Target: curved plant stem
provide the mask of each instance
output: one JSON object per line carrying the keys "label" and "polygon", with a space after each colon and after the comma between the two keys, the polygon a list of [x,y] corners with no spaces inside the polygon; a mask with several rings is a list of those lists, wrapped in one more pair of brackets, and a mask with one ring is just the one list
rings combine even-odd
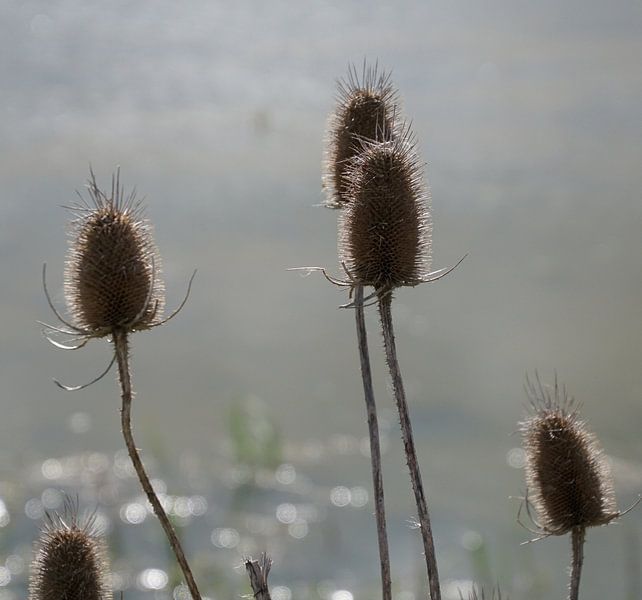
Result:
{"label": "curved plant stem", "polygon": [[128,339],[126,331],[114,331],[113,339],[118,366],[122,401],[121,418],[122,430],[127,449],[143,489],[156,514],[159,519],[185,578],[190,593],[193,600],[201,600],[201,596],[180,543],[165,511],[162,506],[150,482],[133,439],[131,428],[131,411],[132,393],[129,363]]}
{"label": "curved plant stem", "polygon": [[363,286],[357,285],[355,289],[355,311],[357,335],[361,370],[368,421],[375,510],[377,528],[383,600],[392,600],[390,563],[386,523],[379,434],[379,427],[373,389],[363,305]]}
{"label": "curved plant stem", "polygon": [[441,596],[432,530],[413,438],[411,423],[401,374],[397,358],[391,310],[392,295],[389,291],[380,293],[378,299],[386,357],[393,385],[394,393],[399,415],[405,452],[410,474],[417,507],[419,523],[423,542],[431,600],[441,600]]}
{"label": "curved plant stem", "polygon": [[585,528],[580,526],[573,528],[571,535],[572,555],[571,574],[569,590],[569,600],[578,600],[579,596],[579,590],[583,560],[583,550],[585,538]]}

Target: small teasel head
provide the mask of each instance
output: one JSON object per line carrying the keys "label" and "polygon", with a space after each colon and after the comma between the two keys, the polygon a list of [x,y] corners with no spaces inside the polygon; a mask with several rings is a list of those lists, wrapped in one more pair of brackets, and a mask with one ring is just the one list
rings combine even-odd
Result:
{"label": "small teasel head", "polygon": [[565,387],[560,387],[556,378],[552,388],[543,386],[537,376],[535,384],[527,378],[526,387],[531,406],[531,413],[520,425],[526,457],[525,472],[528,491],[526,502],[533,504],[539,518],[535,523],[541,535],[562,535],[574,529],[608,524],[620,515],[617,508],[609,463],[595,435],[589,431],[586,424],[579,415],[579,406],[567,393]]}
{"label": "small teasel head", "polygon": [[409,127],[404,125],[393,139],[381,142],[362,142],[361,152],[353,158],[346,176],[349,183],[347,194],[348,201],[339,218],[339,255],[355,283],[384,291],[403,286],[414,286],[424,281],[430,262],[430,238],[429,199],[423,180],[423,166],[418,157],[415,139]]}
{"label": "small teasel head", "polygon": [[349,67],[347,77],[338,81],[337,88],[336,108],[329,118],[326,132],[323,182],[327,193],[326,207],[341,208],[348,201],[347,190],[349,184],[345,177],[350,160],[361,151],[361,140],[383,141],[392,139],[395,131],[397,93],[390,80],[390,73],[379,72],[378,65],[368,66],[364,60],[361,76],[353,65]]}
{"label": "small teasel head", "polygon": [[118,172],[112,177],[111,193],[107,194],[98,187],[92,171],[87,187],[89,199],[72,209],[76,216],[72,224],[71,241],[65,271],[65,294],[69,310],[73,317],[75,326],[93,337],[100,337],[118,330],[130,331],[148,329],[159,322],[164,303],[164,287],[160,276],[160,258],[152,237],[150,224],[143,216],[143,210],[135,192],[125,196]]}
{"label": "small teasel head", "polygon": [[35,555],[30,569],[29,600],[111,600],[112,596],[109,581],[110,575],[105,543],[96,526],[94,517],[82,518],[78,516],[77,502],[67,501],[64,512],[47,514],[40,536],[35,545]]}

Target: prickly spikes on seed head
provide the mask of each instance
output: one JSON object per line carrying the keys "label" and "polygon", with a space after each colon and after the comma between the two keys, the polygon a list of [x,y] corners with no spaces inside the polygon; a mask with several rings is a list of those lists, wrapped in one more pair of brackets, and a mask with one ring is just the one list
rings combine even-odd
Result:
{"label": "prickly spikes on seed head", "polygon": [[152,328],[160,319],[164,304],[164,287],[160,275],[160,258],[152,237],[151,226],[143,216],[143,210],[134,192],[125,197],[118,173],[113,177],[110,195],[98,189],[93,172],[87,186],[90,200],[75,208],[76,218],[73,222],[70,247],[65,269],[65,294],[68,307],[77,327],[98,337],[109,334],[116,330],[132,331]]}
{"label": "prickly spikes on seed head", "polygon": [[617,508],[610,467],[598,440],[580,417],[577,405],[556,382],[552,390],[544,387],[538,380],[536,385],[526,382],[533,411],[520,425],[526,457],[525,472],[529,493],[528,497],[537,511],[540,528],[544,534],[561,535],[577,528],[605,525],[619,516]]}
{"label": "prickly spikes on seed head", "polygon": [[390,290],[397,287],[418,285],[429,269],[431,244],[430,240],[429,197],[423,181],[423,166],[417,154],[415,138],[407,125],[402,127],[394,138],[383,142],[362,142],[361,152],[352,159],[346,178],[349,183],[346,196],[348,201],[339,218],[339,255],[356,283],[382,290]]}
{"label": "prickly spikes on seed head", "polygon": [[107,557],[106,546],[93,518],[82,519],[78,517],[77,506],[69,501],[63,513],[47,514],[41,534],[35,545],[35,555],[30,569],[29,600],[111,600],[112,594],[109,583],[110,572]]}
{"label": "prickly spikes on seed head", "polygon": [[338,81],[336,107],[329,117],[326,131],[323,184],[326,190],[326,206],[332,208],[342,208],[348,200],[347,195],[348,183],[344,177],[351,159],[361,151],[361,140],[384,140],[393,138],[397,109],[397,92],[390,81],[390,73],[379,72],[377,64],[369,67],[365,62],[360,76],[354,66],[349,66],[347,78]]}

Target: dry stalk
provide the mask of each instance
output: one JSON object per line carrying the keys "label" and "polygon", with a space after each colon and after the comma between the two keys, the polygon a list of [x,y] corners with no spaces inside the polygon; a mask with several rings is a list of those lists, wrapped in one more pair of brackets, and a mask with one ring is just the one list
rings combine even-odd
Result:
{"label": "dry stalk", "polygon": [[375,512],[377,528],[383,600],[392,600],[390,563],[385,510],[379,431],[377,413],[373,389],[363,302],[363,286],[357,285],[355,289],[355,315],[361,370],[368,420]]}
{"label": "dry stalk", "polygon": [[253,592],[255,600],[271,600],[268,584],[268,577],[272,565],[272,561],[264,552],[258,561],[248,557],[245,561],[245,566]]}
{"label": "dry stalk", "polygon": [[121,419],[122,431],[128,452],[142,487],[151,505],[163,528],[178,562],[193,600],[201,600],[201,596],[182,548],[174,529],[153,488],[144,467],[133,438],[131,426],[131,413],[132,393],[128,345],[128,335],[126,331],[115,331],[113,337],[114,346],[117,360],[122,398]]}
{"label": "dry stalk", "polygon": [[432,529],[414,442],[411,421],[406,400],[403,382],[397,358],[391,310],[391,293],[379,294],[379,308],[383,334],[386,358],[393,384],[394,393],[399,415],[405,452],[416,502],[429,582],[430,596],[431,600],[441,600],[441,595]]}

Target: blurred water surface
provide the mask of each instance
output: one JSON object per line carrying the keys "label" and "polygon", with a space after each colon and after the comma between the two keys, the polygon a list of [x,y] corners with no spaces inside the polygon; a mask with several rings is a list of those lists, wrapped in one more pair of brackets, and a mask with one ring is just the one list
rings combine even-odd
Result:
{"label": "blurred water surface", "polygon": [[[130,598],[182,598],[158,525],[148,515],[121,449],[117,392],[113,377],[74,395],[55,388],[51,376],[73,383],[88,380],[110,359],[105,341],[73,354],[54,351],[41,339],[35,319],[51,319],[40,285],[41,264],[48,261],[51,294],[61,306],[68,205],[87,177],[90,163],[104,186],[118,164],[125,184],[145,196],[163,259],[170,306],[179,302],[192,268],[200,269],[189,304],[170,325],[133,339],[135,432],[211,597],[232,598],[247,591],[240,556],[268,549],[274,554],[274,599],[357,600],[377,594],[378,578],[364,415],[351,313],[336,309],[346,298],[319,276],[301,277],[285,268],[303,265],[336,266],[336,214],[321,208],[320,163],[325,119],[333,104],[334,80],[366,57],[391,70],[420,143],[432,191],[434,267],[446,266],[471,253],[459,270],[440,283],[399,292],[394,308],[402,368],[405,373],[447,599],[474,578],[499,581],[512,598],[560,598],[565,582],[568,540],[553,539],[520,548],[530,534],[516,525],[517,500],[523,486],[516,423],[523,413],[523,373],[538,368],[546,381],[557,370],[614,461],[621,508],[641,492],[642,218],[642,8],[639,2],[412,1],[404,2],[101,2],[8,0],[0,4],[0,173],[1,377],[0,470],[0,599],[24,596],[25,564],[42,510],[56,508],[60,490],[80,490],[85,505],[101,510],[115,557],[115,583]],[[384,478],[390,515],[394,580],[399,600],[424,597],[419,536],[410,526],[414,510],[373,313],[368,315],[377,390],[386,442]],[[640,598],[640,510],[616,525],[589,533],[583,598]]]}

